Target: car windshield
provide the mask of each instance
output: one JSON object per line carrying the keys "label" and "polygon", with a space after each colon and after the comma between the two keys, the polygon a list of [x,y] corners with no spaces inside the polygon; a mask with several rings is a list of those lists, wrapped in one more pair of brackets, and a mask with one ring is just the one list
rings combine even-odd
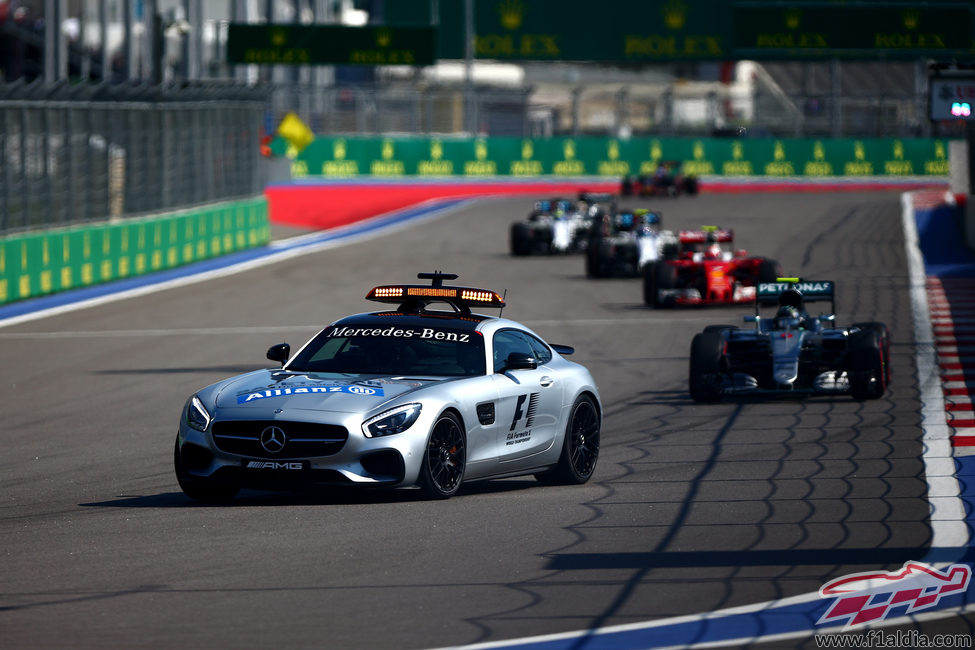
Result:
{"label": "car windshield", "polygon": [[485,374],[485,356],[483,338],[478,332],[436,327],[384,326],[351,324],[332,326],[323,331],[288,364],[288,369],[295,371],[352,374],[374,374],[396,376],[474,376]]}

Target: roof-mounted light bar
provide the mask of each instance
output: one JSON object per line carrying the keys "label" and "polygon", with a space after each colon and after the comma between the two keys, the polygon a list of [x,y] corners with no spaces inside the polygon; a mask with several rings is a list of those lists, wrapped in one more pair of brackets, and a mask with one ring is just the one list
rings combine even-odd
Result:
{"label": "roof-mounted light bar", "polygon": [[431,280],[431,285],[387,285],[377,286],[368,292],[365,299],[378,302],[398,304],[401,312],[421,312],[430,302],[444,302],[453,306],[462,313],[470,313],[470,307],[504,308],[505,303],[501,295],[495,291],[470,287],[443,286],[443,280],[456,279],[457,274],[433,273],[419,273],[418,278]]}

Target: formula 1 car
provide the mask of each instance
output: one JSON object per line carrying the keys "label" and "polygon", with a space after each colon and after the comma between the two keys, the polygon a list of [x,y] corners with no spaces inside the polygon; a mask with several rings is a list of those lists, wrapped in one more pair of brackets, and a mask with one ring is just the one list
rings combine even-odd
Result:
{"label": "formula 1 car", "polygon": [[[745,322],[755,322],[755,328],[742,329],[729,325],[710,326],[692,339],[689,367],[689,388],[691,397],[696,401],[711,402],[728,395],[769,394],[805,395],[810,394],[848,394],[857,400],[877,399],[884,395],[890,379],[888,328],[881,322],[860,322],[845,328],[835,327],[834,283],[830,281],[801,281],[797,278],[779,278],[777,282],[761,283],[757,287],[754,316],[745,316]],[[804,306],[806,302],[829,300],[832,311],[811,317]],[[777,305],[774,317],[769,318],[759,315],[760,305]]]}
{"label": "formula 1 car", "polygon": [[621,183],[621,194],[625,196],[660,197],[673,197],[683,194],[694,196],[698,193],[698,179],[694,176],[685,175],[682,171],[682,161],[671,160],[659,161],[656,173],[624,177]]}
{"label": "formula 1 car", "polygon": [[578,252],[585,250],[592,219],[586,206],[581,206],[568,199],[555,199],[549,200],[537,201],[526,220],[511,223],[509,240],[511,255],[522,256],[538,253],[550,254],[555,253]]}
{"label": "formula 1 car", "polygon": [[644,304],[653,308],[698,305],[731,304],[749,302],[755,299],[755,286],[760,282],[774,281],[782,272],[779,263],[772,259],[761,257],[750,257],[745,250],[734,250],[730,247],[734,240],[733,231],[705,225],[701,230],[683,230],[679,232],[680,254],[674,259],[662,259],[642,267]]}
{"label": "formula 1 car", "polygon": [[672,231],[661,229],[662,219],[660,213],[642,209],[620,211],[614,214],[597,215],[593,222],[592,233],[589,238],[586,259],[586,273],[588,277],[638,277],[644,267],[658,260],[677,256],[679,246],[678,238]]}
{"label": "formula 1 car", "polygon": [[528,328],[510,320],[471,313],[471,307],[504,308],[502,296],[491,290],[444,285],[456,274],[419,273],[432,284],[397,284],[374,287],[365,298],[394,306],[383,311],[353,315],[330,324],[292,355],[287,342],[270,347],[266,357],[281,364],[280,369],[263,369],[220,381],[198,391],[187,400],[180,417],[174,455],[175,474],[182,491],[194,500],[215,501],[229,500],[242,488],[303,489],[321,486],[420,486],[431,499],[454,496],[464,481],[529,474],[544,483],[582,484],[592,476],[599,455],[602,406],[596,385],[587,368],[565,359],[574,349],[547,343]]}

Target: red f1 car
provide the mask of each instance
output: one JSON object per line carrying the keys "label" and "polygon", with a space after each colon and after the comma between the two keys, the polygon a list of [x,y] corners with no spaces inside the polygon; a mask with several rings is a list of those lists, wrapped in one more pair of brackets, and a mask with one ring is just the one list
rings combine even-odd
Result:
{"label": "red f1 car", "polygon": [[745,250],[733,250],[731,246],[734,239],[733,231],[710,226],[697,230],[683,230],[679,232],[680,251],[676,259],[663,259],[646,265],[643,269],[643,287],[644,301],[649,307],[658,308],[692,305],[731,304],[755,301],[756,285],[760,282],[774,282],[781,273],[780,264],[775,260],[762,257],[750,257]]}

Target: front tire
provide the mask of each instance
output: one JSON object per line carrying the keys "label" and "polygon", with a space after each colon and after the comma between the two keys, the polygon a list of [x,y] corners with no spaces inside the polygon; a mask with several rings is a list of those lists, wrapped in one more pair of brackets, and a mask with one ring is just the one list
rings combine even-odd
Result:
{"label": "front tire", "polygon": [[571,411],[558,464],[552,474],[543,474],[538,477],[542,482],[554,482],[566,485],[584,484],[592,477],[598,459],[600,443],[600,417],[594,401],[587,395],[581,395],[576,400]]}
{"label": "front tire", "polygon": [[689,368],[689,391],[693,401],[704,402],[718,402],[721,396],[720,385],[721,364],[723,353],[723,339],[721,331],[712,331],[696,334],[692,341]]}
{"label": "front tire", "polygon": [[460,421],[457,416],[450,412],[445,412],[438,418],[431,431],[422,460],[419,483],[426,496],[435,499],[447,499],[458,492],[463,481],[466,468],[466,436]]}
{"label": "front tire", "polygon": [[849,367],[851,396],[858,401],[881,398],[885,393],[889,382],[890,369],[889,364],[889,333],[884,323],[859,323],[854,326],[861,328],[861,332],[850,341],[850,350]]}
{"label": "front tire", "polygon": [[643,273],[643,295],[645,304],[652,308],[661,308],[672,306],[674,300],[672,296],[662,298],[660,294],[661,290],[670,290],[674,288],[677,280],[675,267],[664,260],[659,260],[645,265]]}
{"label": "front tire", "polygon": [[524,256],[528,255],[532,252],[533,240],[533,235],[531,227],[527,224],[522,222],[516,222],[511,225],[510,232],[510,251],[513,256]]}

